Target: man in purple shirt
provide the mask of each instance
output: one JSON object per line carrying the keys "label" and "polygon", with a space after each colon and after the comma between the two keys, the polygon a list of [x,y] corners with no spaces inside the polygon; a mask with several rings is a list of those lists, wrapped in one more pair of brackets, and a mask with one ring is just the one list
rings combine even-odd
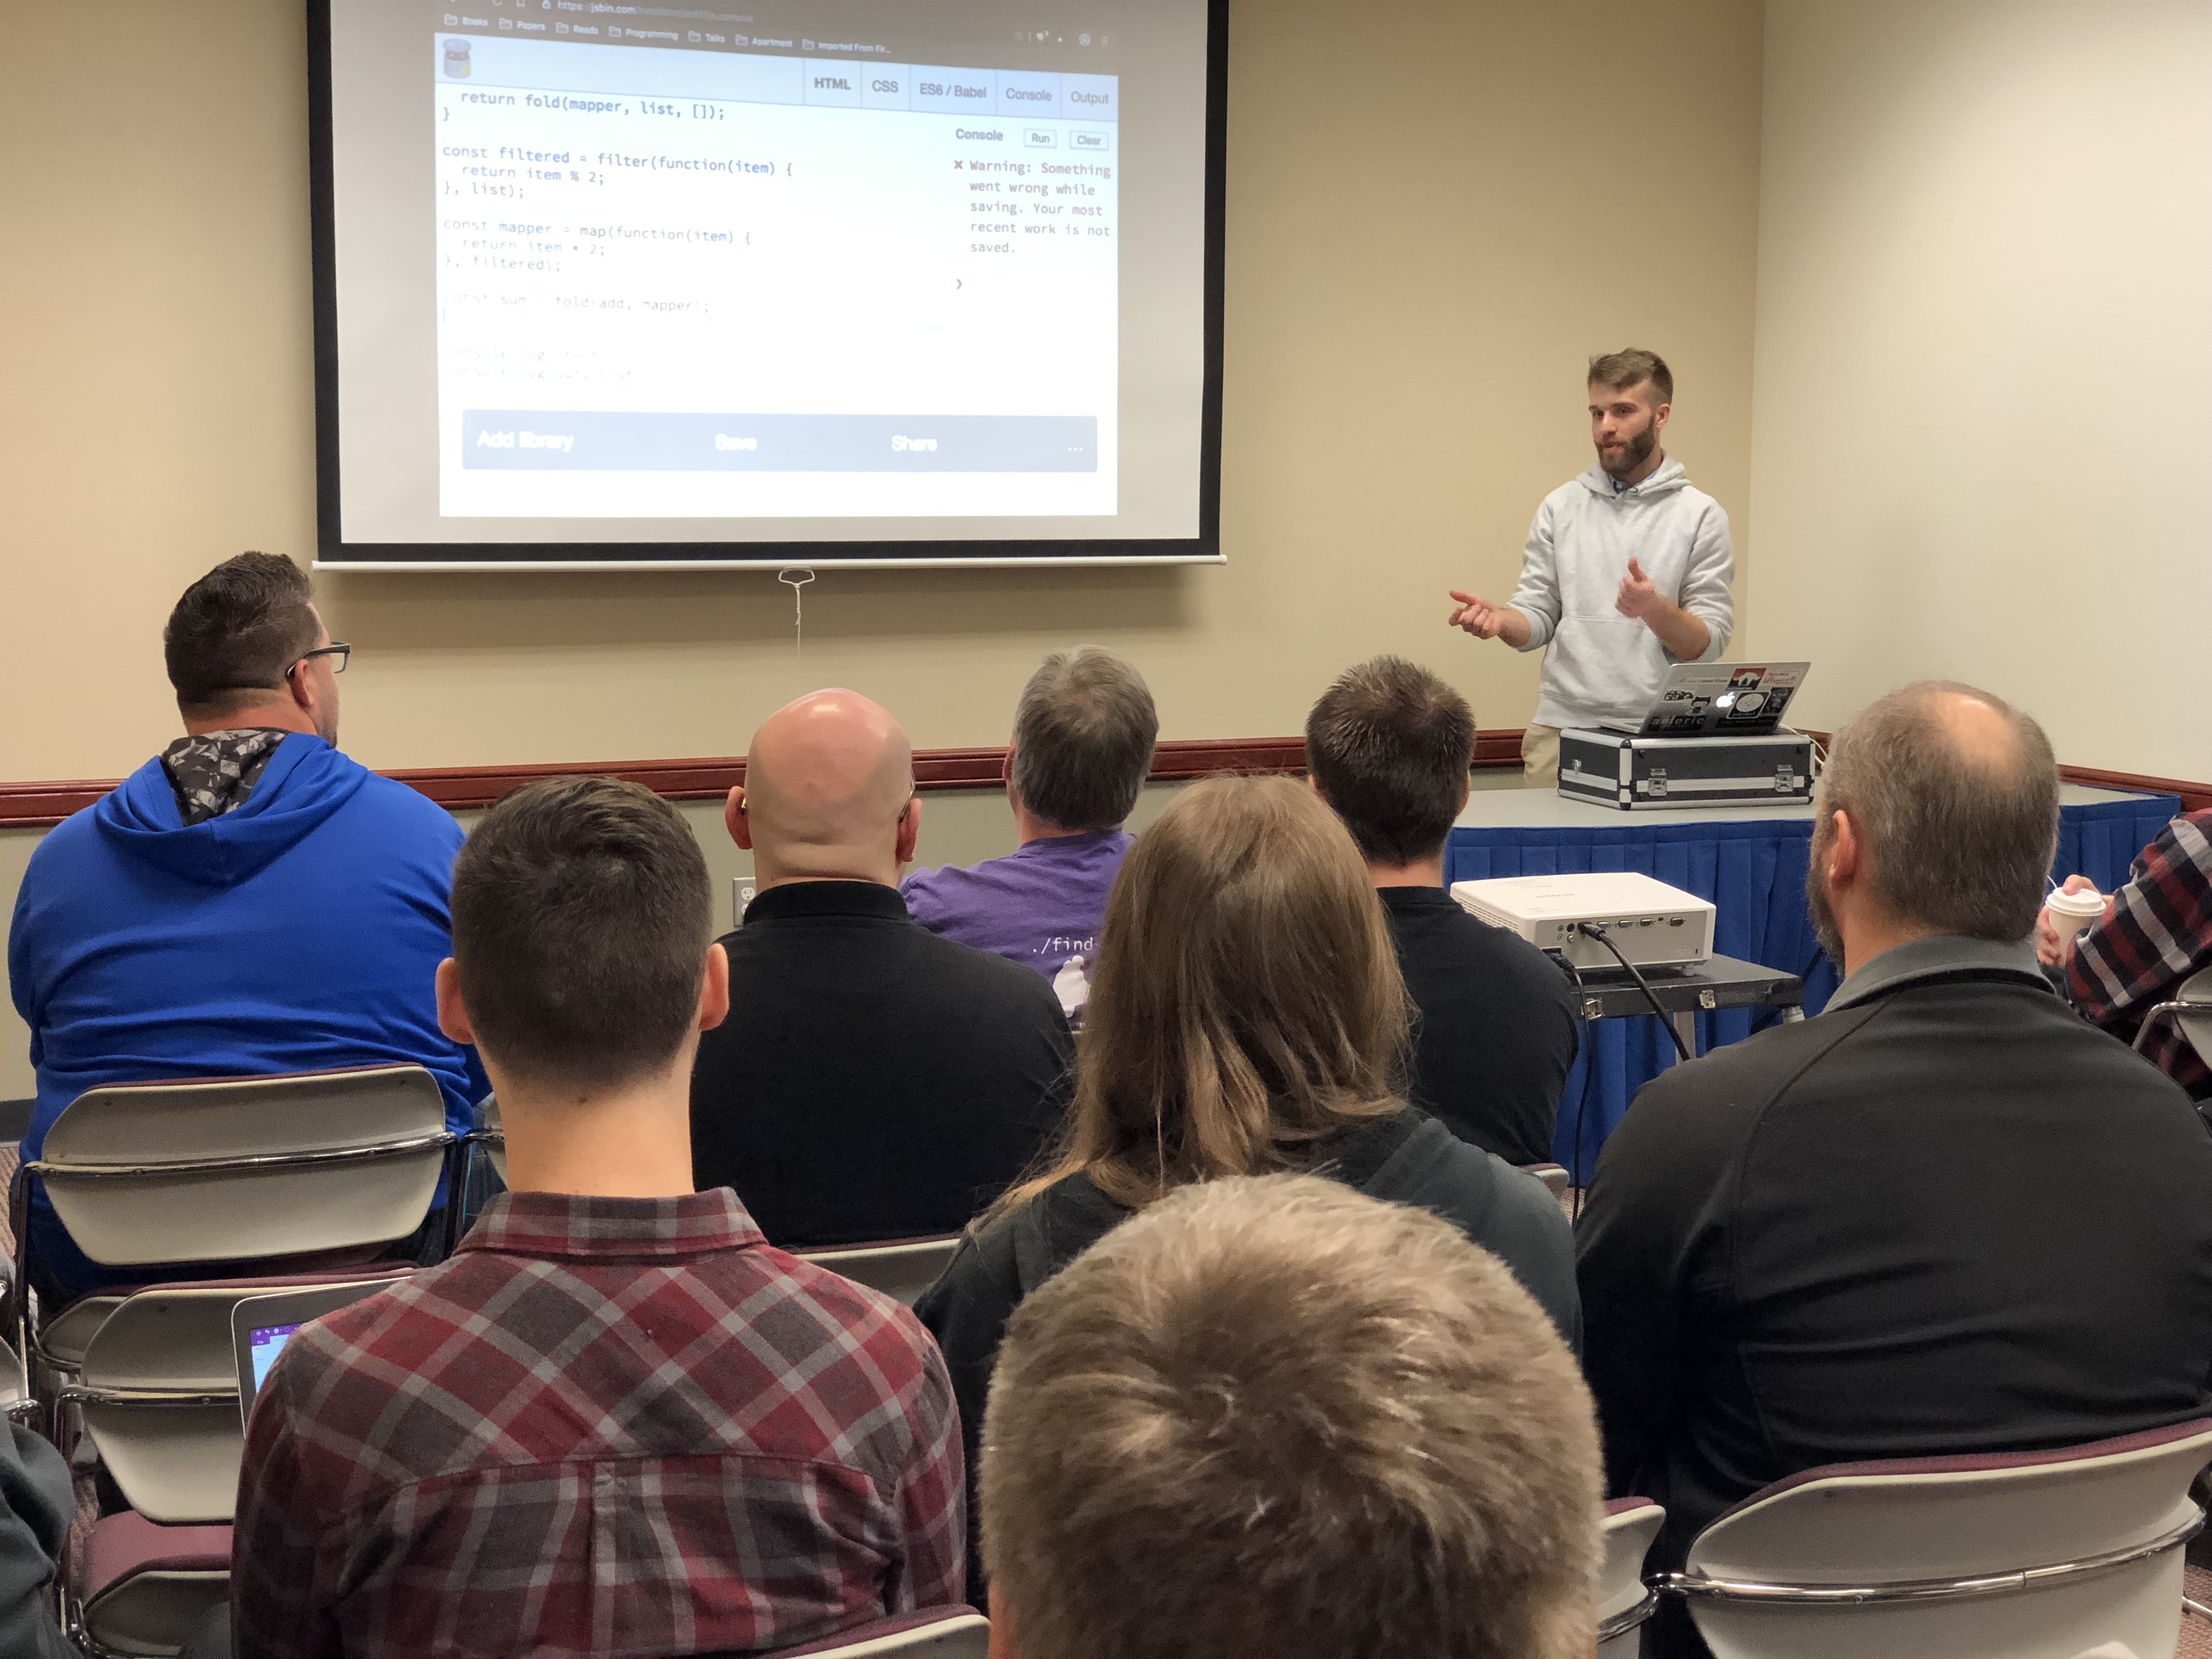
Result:
{"label": "man in purple shirt", "polygon": [[1088,971],[1109,891],[1132,838],[1121,829],[1151,769],[1158,721],[1150,691],[1133,665],[1113,652],[1088,644],[1051,654],[1030,679],[1018,704],[1006,786],[1020,841],[1017,852],[969,867],[949,866],[917,872],[901,888],[911,916],[932,932],[1033,968],[1050,981],[1072,1024],[1079,1025],[1089,991]]}

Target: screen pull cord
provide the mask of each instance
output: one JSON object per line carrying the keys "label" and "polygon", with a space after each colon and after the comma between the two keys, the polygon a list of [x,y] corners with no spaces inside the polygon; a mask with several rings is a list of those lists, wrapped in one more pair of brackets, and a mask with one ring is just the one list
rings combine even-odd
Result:
{"label": "screen pull cord", "polygon": [[1692,1057],[1681,1036],[1656,997],[1649,982],[1638,969],[1629,962],[1606,933],[1587,922],[1577,923],[1577,930],[1583,936],[1596,941],[1611,952],[1622,969],[1631,975],[1649,1002],[1682,1060],[1686,1061]]}
{"label": "screen pull cord", "polygon": [[817,580],[817,571],[808,567],[789,567],[779,572],[777,580],[791,587],[794,596],[794,659],[803,658],[803,587]]}

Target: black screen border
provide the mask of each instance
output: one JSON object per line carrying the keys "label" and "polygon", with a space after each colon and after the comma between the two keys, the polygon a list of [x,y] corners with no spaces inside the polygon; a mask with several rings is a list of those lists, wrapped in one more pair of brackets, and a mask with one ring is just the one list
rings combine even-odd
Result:
{"label": "black screen border", "polygon": [[1228,17],[1229,0],[1207,0],[1204,180],[1203,357],[1198,533],[1191,538],[817,540],[763,542],[348,542],[343,537],[331,64],[331,0],[307,0],[307,55],[317,477],[318,569],[407,572],[576,569],[760,569],[822,565],[850,568],[1146,565],[1221,562],[1219,522],[1223,361]]}

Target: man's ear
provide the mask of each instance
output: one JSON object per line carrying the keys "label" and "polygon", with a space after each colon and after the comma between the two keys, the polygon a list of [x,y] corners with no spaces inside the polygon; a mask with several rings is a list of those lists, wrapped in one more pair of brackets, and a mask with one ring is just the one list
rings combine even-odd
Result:
{"label": "man's ear", "polygon": [[909,799],[897,826],[896,848],[896,861],[902,868],[913,861],[917,844],[921,813],[921,803],[917,796]]}
{"label": "man's ear", "polygon": [[724,817],[726,826],[734,843],[742,850],[753,851],[753,843],[745,803],[745,792],[743,786],[732,787],[726,800]]}
{"label": "man's ear", "polygon": [[434,975],[434,997],[438,1025],[442,1033],[459,1044],[473,1046],[477,1041],[460,991],[456,960],[449,957],[440,962]]}
{"label": "man's ear", "polygon": [[726,1017],[730,1006],[729,970],[726,948],[719,941],[710,945],[706,956],[696,1019],[697,1029],[703,1032],[720,1025]]}
{"label": "man's ear", "polygon": [[1831,813],[1826,878],[1832,888],[1848,887],[1860,881],[1864,872],[1866,844],[1847,810],[1838,808]]}
{"label": "man's ear", "polygon": [[1471,773],[1462,780],[1462,799],[1458,808],[1463,811],[1471,798],[1472,789]]}

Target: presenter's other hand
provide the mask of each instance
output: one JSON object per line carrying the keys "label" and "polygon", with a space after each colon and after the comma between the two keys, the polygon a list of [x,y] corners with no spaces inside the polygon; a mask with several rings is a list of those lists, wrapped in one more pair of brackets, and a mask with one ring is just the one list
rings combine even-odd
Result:
{"label": "presenter's other hand", "polygon": [[[2054,925],[2046,905],[2039,914],[2034,931],[2035,949],[2039,961],[2046,966],[2057,968],[2063,965],[2067,945],[2071,937],[2062,939]],[[2086,876],[2076,874],[2067,878],[2060,890],[2069,893],[2094,890],[2094,883]]]}
{"label": "presenter's other hand", "polygon": [[1655,586],[1642,570],[1639,563],[1632,555],[1616,596],[1616,608],[1622,615],[1637,619],[1647,618],[1662,602]]}
{"label": "presenter's other hand", "polygon": [[1450,597],[1459,603],[1449,619],[1451,625],[1460,628],[1476,638],[1487,640],[1498,638],[1504,628],[1504,608],[1493,605],[1486,599],[1455,590],[1450,590]]}

